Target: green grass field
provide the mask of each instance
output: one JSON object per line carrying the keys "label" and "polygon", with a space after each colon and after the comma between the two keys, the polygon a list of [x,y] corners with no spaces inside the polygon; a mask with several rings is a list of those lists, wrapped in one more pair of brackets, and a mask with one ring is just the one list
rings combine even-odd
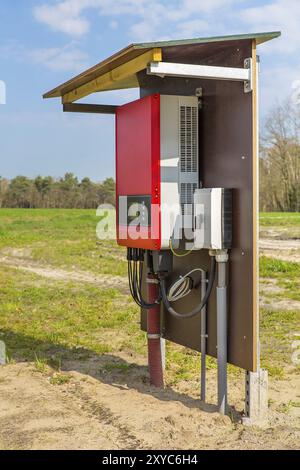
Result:
{"label": "green grass field", "polygon": [[298,213],[287,213],[277,212],[267,213],[263,212],[261,213],[260,214],[260,224],[262,227],[267,226],[287,226],[291,227],[294,226],[299,227],[300,225],[300,214]]}
{"label": "green grass field", "polygon": [[93,210],[54,209],[50,210],[44,210],[0,209],[0,249],[5,247],[20,248],[30,248],[30,259],[49,265],[65,268],[75,268],[96,273],[116,275],[125,275],[127,271],[123,248],[118,247],[116,243],[109,241],[96,240],[96,227],[100,219]]}
{"label": "green grass field", "polygon": [[278,238],[283,239],[300,239],[300,213],[281,213],[273,212],[271,213],[260,213],[260,232],[262,236],[270,237],[269,236]]}
{"label": "green grass field", "polygon": [[[139,310],[129,296],[121,292],[116,284],[111,288],[99,288],[95,285],[68,280],[50,279],[22,269],[18,270],[2,262],[0,266],[0,338],[6,342],[10,360],[26,360],[35,361],[37,365],[47,363],[53,366],[71,358],[82,361],[93,355],[109,353],[117,356],[120,352],[137,354],[142,357],[146,355],[146,338],[139,328]],[[16,257],[25,263],[77,272],[83,271],[97,275],[126,276],[127,269],[125,251],[117,246],[115,242],[97,240],[95,231],[99,219],[92,210],[18,210],[0,209],[0,257]],[[300,332],[299,309],[274,309],[271,301],[270,307],[261,309],[262,362],[275,377],[283,377],[286,370],[296,372],[297,368],[291,365],[291,346],[295,333]],[[262,280],[274,280],[279,290],[273,294],[275,302],[282,299],[299,300],[300,264],[293,262],[277,260],[262,256],[260,265]],[[199,354],[168,344],[168,369],[167,374],[169,383],[197,377],[199,370]],[[261,214],[261,227],[290,227],[294,231],[300,228],[299,214]],[[123,360],[119,365],[113,362],[112,367],[118,367],[122,370],[127,370]],[[215,360],[209,359],[208,367],[215,367]],[[237,369],[230,367],[231,373],[240,373]]]}

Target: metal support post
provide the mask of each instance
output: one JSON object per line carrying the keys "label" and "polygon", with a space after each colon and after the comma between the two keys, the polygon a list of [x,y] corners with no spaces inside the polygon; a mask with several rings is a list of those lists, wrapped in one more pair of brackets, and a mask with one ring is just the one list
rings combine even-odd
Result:
{"label": "metal support post", "polygon": [[165,339],[161,337],[160,340],[161,348],[161,352],[162,366],[163,372],[166,368],[166,341]]}
{"label": "metal support post", "polygon": [[224,415],[227,413],[227,296],[226,273],[228,257],[227,250],[217,250],[216,256],[218,277],[217,294],[217,354],[218,376],[218,404],[219,412]]}
{"label": "metal support post", "polygon": [[0,341],[0,365],[5,365],[6,363],[6,346],[4,342],[5,341]]}
{"label": "metal support post", "polygon": [[264,426],[268,424],[268,375],[267,371],[259,368],[257,372],[253,372],[245,371],[245,415],[242,420],[244,425],[255,425]]}
{"label": "metal support post", "polygon": [[[200,379],[201,385],[201,400],[205,403],[206,397],[206,341],[207,333],[206,335],[207,330],[206,323],[206,307],[205,305],[201,311],[201,347],[200,345],[201,351],[201,381]],[[201,271],[201,300],[205,296],[207,285],[206,272]]]}

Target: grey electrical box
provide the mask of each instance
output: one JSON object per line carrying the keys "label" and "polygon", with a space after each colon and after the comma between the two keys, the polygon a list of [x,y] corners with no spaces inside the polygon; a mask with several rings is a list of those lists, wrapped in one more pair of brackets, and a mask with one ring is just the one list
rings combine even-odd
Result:
{"label": "grey electrical box", "polygon": [[231,248],[232,242],[232,190],[221,188],[206,188],[202,189],[196,189],[194,196],[194,245],[196,249],[227,249]]}

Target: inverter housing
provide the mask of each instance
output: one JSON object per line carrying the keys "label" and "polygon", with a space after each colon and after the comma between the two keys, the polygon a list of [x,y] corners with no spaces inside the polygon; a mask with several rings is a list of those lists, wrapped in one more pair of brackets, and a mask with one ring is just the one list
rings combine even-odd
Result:
{"label": "inverter housing", "polygon": [[117,238],[118,244],[129,247],[153,250],[168,249],[176,227],[192,210],[194,193],[198,186],[199,177],[198,152],[198,101],[197,97],[155,94],[118,107],[116,113],[116,184],[117,206]]}

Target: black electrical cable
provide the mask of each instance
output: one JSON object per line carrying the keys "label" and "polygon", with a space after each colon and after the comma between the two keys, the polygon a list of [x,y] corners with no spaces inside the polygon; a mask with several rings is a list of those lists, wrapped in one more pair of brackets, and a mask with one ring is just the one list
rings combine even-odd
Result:
{"label": "black electrical cable", "polygon": [[135,297],[133,287],[132,270],[131,261],[128,261],[128,274],[129,286],[131,294],[133,298]]}
{"label": "black electrical cable", "polygon": [[157,300],[153,303],[149,304],[143,299],[142,292],[143,267],[143,262],[141,258],[141,253],[138,253],[134,260],[130,259],[128,261],[128,274],[129,286],[131,294],[134,300],[140,308],[146,309],[150,309],[156,307],[160,303],[161,299],[161,294],[159,293]]}
{"label": "black electrical cable", "polygon": [[215,278],[216,268],[216,262],[215,257],[211,257],[211,264],[209,276],[207,289],[205,295],[201,301],[201,303],[191,311],[187,313],[178,313],[171,305],[168,299],[167,291],[166,289],[165,278],[161,276],[160,279],[160,288],[163,302],[166,308],[170,314],[176,318],[181,319],[185,319],[195,317],[203,308],[206,304],[210,296],[213,286]]}

